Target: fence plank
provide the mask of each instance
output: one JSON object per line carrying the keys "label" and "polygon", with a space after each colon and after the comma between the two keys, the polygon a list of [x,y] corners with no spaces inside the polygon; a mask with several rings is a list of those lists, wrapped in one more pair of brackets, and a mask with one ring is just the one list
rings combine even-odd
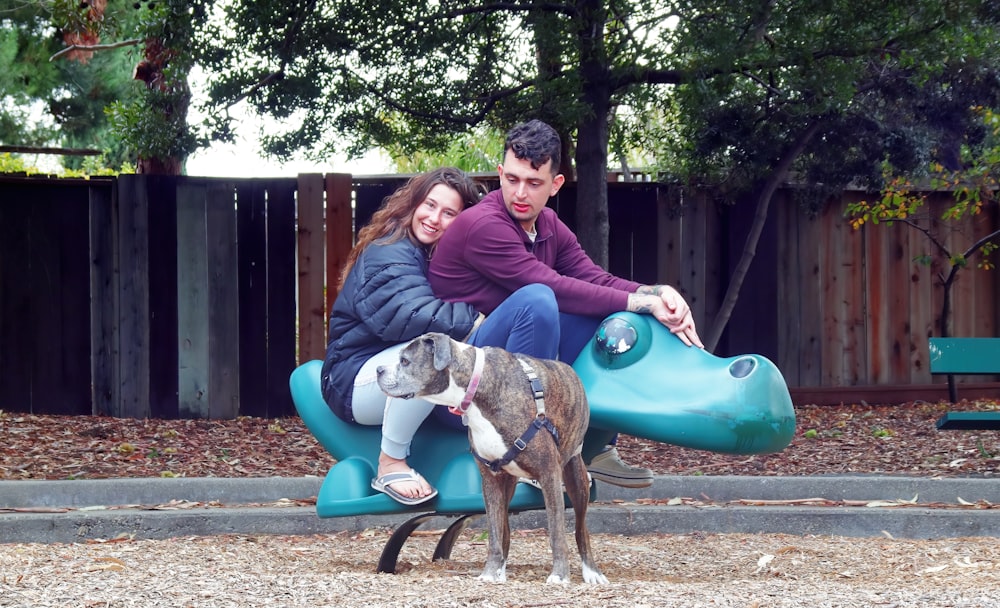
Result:
{"label": "fence plank", "polygon": [[237,187],[237,230],[239,265],[239,333],[240,337],[239,356],[240,366],[239,389],[241,414],[248,416],[265,416],[267,411],[267,280],[266,191],[260,181],[241,182]]}
{"label": "fence plank", "polygon": [[149,387],[150,360],[149,337],[149,265],[147,241],[149,231],[147,186],[146,179],[137,175],[122,175],[119,179],[119,207],[118,233],[120,274],[118,298],[119,306],[117,313],[119,332],[118,357],[117,364],[120,383],[120,401],[112,407],[112,415],[119,417],[148,418],[150,414]]}
{"label": "fence plank", "polygon": [[117,360],[118,354],[118,321],[116,312],[119,308],[118,293],[118,265],[115,253],[117,224],[117,197],[113,195],[112,189],[110,185],[101,188],[93,187],[89,189],[90,203],[90,300],[91,344],[92,414],[111,416],[120,398]]}
{"label": "fence plank", "polygon": [[267,369],[267,417],[294,415],[295,411],[288,387],[288,380],[296,362],[295,320],[296,316],[295,229],[295,180],[269,180],[267,187],[268,196],[267,213]]}
{"label": "fence plank", "polygon": [[684,200],[680,199],[683,195],[679,190],[664,187],[659,190],[658,205],[657,255],[659,262],[659,274],[657,282],[671,285],[678,289],[691,307],[696,324],[701,334],[705,335],[718,310],[718,305],[708,298],[711,273],[704,243],[709,242],[707,218],[708,206],[702,197],[688,197]]}
{"label": "fence plank", "polygon": [[[886,355],[889,362],[886,379],[883,383],[908,383],[911,371],[911,311],[909,262],[907,255],[909,238],[903,226],[895,226],[888,233],[886,259],[890,265],[882,283],[886,285],[888,291],[886,301],[888,305],[886,327]],[[869,348],[869,354],[871,365],[882,356],[879,352]]]}
{"label": "fence plank", "polygon": [[297,206],[298,251],[297,266],[298,290],[298,362],[324,358],[326,341],[326,309],[324,305],[324,244],[323,211],[324,182],[322,174],[299,174],[298,179]]}
{"label": "fence plank", "polygon": [[[331,311],[338,292],[337,288],[341,271],[353,246],[353,238],[356,231],[354,215],[352,211],[352,189],[351,176],[344,174],[327,174],[325,178],[326,190],[326,310]],[[358,222],[357,230],[362,226]],[[324,330],[324,346],[326,334]]]}
{"label": "fence plank", "polygon": [[[746,353],[758,353],[772,360],[778,360],[778,312],[776,304],[778,278],[775,271],[777,264],[777,249],[773,245],[777,240],[775,214],[769,209],[768,217],[763,226],[752,260],[740,289],[737,302],[731,313],[718,353],[731,356]],[[758,209],[758,200],[754,197],[725,208],[727,232],[725,259],[729,276],[741,260],[749,233]],[[728,282],[720,288],[723,295],[728,287]]]}
{"label": "fence plank", "polygon": [[31,386],[32,382],[30,360],[22,355],[30,350],[32,342],[31,289],[31,227],[33,223],[34,205],[24,204],[34,195],[29,187],[20,187],[13,185],[5,189],[5,195],[0,197],[0,409],[11,411],[31,412],[32,402]]}
{"label": "fence plank", "polygon": [[926,252],[927,239],[922,233],[914,229],[907,229],[908,243],[907,266],[910,276],[910,329],[909,336],[911,353],[909,382],[930,382],[928,343],[928,338],[936,334],[937,329],[934,323],[935,313],[935,292],[937,288],[937,281],[930,266],[917,260]]}
{"label": "fence plank", "polygon": [[33,412],[43,414],[81,415],[92,413],[90,351],[90,318],[85,312],[90,306],[90,258],[78,254],[89,249],[89,194],[87,188],[67,188],[60,185],[53,189],[47,208],[37,207],[41,221],[56,224],[55,239],[36,243],[32,255],[36,261],[45,264],[33,272],[38,279],[33,289],[33,310],[37,323],[33,377]]}
{"label": "fence plank", "polygon": [[239,349],[239,298],[238,259],[235,199],[235,185],[230,182],[210,181],[207,186],[205,211],[208,238],[207,257],[210,337],[209,348],[209,372],[208,376],[210,391],[207,416],[214,419],[232,419],[240,414],[239,376],[240,372]]}
{"label": "fence plank", "polygon": [[148,331],[149,357],[149,415],[154,418],[174,419],[179,416],[178,395],[178,306],[180,296],[177,284],[178,229],[177,222],[177,192],[179,177],[165,175],[142,176],[147,182],[148,212],[148,306],[149,310]]}
{"label": "fence plank", "polygon": [[209,320],[211,305],[208,289],[208,232],[206,214],[205,185],[187,181],[177,184],[177,247],[178,335],[178,413],[181,418],[207,418],[212,397],[209,381],[211,328]]}
{"label": "fence plank", "polygon": [[808,364],[803,351],[805,344],[802,337],[803,325],[801,310],[804,304],[803,299],[808,293],[816,291],[816,286],[810,281],[814,277],[803,271],[802,266],[805,262],[801,249],[808,241],[803,243],[800,224],[808,221],[796,207],[783,201],[773,207],[778,225],[778,233],[784,236],[776,244],[778,248],[776,272],[780,279],[776,287],[776,305],[778,309],[787,311],[785,322],[778,325],[777,332],[778,358],[774,361],[788,382],[800,383],[803,375],[803,368]]}

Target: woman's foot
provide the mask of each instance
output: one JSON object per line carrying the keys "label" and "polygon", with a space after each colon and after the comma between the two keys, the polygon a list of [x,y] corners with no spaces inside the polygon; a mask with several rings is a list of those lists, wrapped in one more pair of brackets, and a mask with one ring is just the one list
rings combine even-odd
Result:
{"label": "woman's foot", "polygon": [[[419,499],[429,497],[435,493],[434,489],[420,474],[414,474],[409,478],[401,478],[400,480],[391,482],[391,488],[396,494],[409,499]],[[381,451],[379,459],[377,479],[381,480],[387,475],[397,473],[401,474],[414,473],[406,460],[393,458]]]}

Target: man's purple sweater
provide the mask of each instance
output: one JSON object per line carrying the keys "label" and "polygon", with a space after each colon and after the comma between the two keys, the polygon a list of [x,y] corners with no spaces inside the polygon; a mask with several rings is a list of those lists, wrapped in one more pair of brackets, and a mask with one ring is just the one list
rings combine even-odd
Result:
{"label": "man's purple sweater", "polygon": [[583,250],[576,237],[551,208],[545,207],[535,223],[537,236],[534,243],[506,210],[500,189],[492,192],[471,208],[460,213],[448,228],[438,243],[430,263],[429,278],[434,293],[443,300],[467,302],[488,315],[514,291],[529,284],[542,283],[553,289],[561,312],[599,317],[626,310],[628,294],[636,290],[640,284],[613,276],[594,263]]}

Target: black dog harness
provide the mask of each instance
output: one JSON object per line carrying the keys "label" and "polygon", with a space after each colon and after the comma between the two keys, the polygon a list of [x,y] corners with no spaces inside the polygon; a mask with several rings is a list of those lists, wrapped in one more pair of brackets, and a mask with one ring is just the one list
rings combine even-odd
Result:
{"label": "black dog harness", "polygon": [[532,440],[539,430],[543,428],[550,433],[558,446],[559,440],[558,431],[552,422],[545,416],[544,399],[544,394],[541,381],[535,371],[528,362],[521,358],[517,358],[529,380],[536,406],[536,417],[526,431],[518,438],[501,458],[489,461],[473,451],[474,456],[494,473],[498,473],[508,464],[515,460],[526,448],[528,443]]}

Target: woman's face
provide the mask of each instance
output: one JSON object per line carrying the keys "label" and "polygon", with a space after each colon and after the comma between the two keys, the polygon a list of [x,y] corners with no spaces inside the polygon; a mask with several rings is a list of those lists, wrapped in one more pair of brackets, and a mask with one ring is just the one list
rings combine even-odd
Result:
{"label": "woman's face", "polygon": [[417,240],[425,246],[433,245],[439,240],[446,229],[463,208],[463,202],[458,192],[445,184],[437,184],[430,191],[425,199],[418,206],[415,210],[411,221],[411,230]]}

